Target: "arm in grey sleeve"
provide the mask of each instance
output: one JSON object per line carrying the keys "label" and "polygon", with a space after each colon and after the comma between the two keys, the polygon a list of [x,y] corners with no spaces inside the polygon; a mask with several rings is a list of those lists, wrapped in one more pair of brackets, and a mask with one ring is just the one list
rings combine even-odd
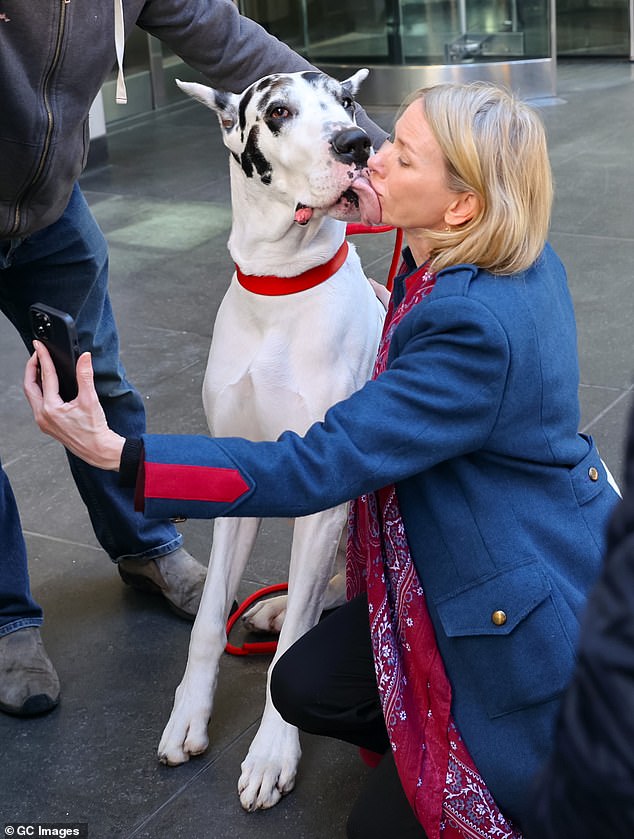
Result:
{"label": "arm in grey sleeve", "polygon": [[[189,65],[204,74],[214,87],[239,93],[259,78],[275,72],[293,72],[316,68],[306,60],[255,22],[239,13],[232,0],[148,0],[138,20],[139,26],[164,42]],[[372,139],[374,146],[378,148],[387,135],[367,117],[364,111],[359,111],[359,122]]]}

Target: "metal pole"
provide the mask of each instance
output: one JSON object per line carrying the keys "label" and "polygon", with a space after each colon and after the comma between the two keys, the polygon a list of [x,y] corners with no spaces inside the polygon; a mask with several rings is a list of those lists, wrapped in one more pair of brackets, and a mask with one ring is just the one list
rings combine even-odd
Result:
{"label": "metal pole", "polygon": [[458,9],[459,25],[461,34],[463,35],[467,33],[467,21],[466,0],[458,0]]}

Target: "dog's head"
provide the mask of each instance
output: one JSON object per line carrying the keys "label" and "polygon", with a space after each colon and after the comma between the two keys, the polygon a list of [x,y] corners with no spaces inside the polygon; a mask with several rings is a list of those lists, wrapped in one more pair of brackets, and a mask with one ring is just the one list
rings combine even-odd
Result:
{"label": "dog's head", "polygon": [[254,83],[239,95],[217,90],[200,84],[177,81],[179,87],[217,113],[223,132],[223,140],[237,165],[237,171],[250,189],[263,190],[265,196],[287,204],[297,224],[307,224],[314,215],[328,214],[344,220],[357,215],[358,199],[349,186],[366,165],[371,149],[371,140],[356,123],[354,97],[369,70],[363,69],[342,82],[316,71],[269,75]]}

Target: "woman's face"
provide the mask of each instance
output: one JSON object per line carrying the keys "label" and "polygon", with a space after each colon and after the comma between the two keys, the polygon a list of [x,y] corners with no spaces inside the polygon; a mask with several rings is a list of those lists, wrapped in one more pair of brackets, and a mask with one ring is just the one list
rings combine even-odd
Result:
{"label": "woman's face", "polygon": [[377,194],[381,208],[381,223],[393,225],[412,232],[419,228],[442,230],[447,226],[446,213],[458,196],[447,188],[447,169],[441,150],[425,118],[422,103],[418,100],[411,104],[404,112],[396,124],[393,142],[386,141],[375,155],[371,156],[368,163],[371,185]]}

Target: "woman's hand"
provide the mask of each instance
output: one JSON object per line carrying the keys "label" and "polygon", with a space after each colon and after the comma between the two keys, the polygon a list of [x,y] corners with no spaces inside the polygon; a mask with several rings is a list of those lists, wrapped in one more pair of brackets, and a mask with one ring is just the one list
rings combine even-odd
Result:
{"label": "woman's hand", "polygon": [[27,363],[24,379],[24,392],[33,412],[36,423],[43,432],[55,438],[74,454],[91,465],[108,470],[118,470],[125,439],[109,428],[101,405],[94,387],[93,372],[90,353],[82,354],[77,363],[78,396],[70,402],[65,402],[60,398],[58,379],[53,362],[47,349],[40,341],[34,341],[35,351]]}

